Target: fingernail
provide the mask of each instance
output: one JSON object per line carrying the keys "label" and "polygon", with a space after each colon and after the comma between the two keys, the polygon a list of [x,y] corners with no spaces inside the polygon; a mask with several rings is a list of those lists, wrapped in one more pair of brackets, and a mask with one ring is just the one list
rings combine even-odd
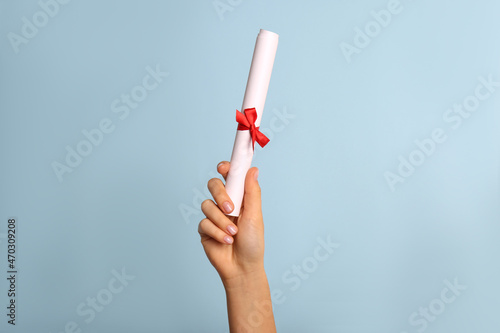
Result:
{"label": "fingernail", "polygon": [[224,162],[220,162],[217,166],[217,169],[224,164]]}
{"label": "fingernail", "polygon": [[232,237],[228,236],[226,236],[225,235],[224,240],[227,244],[232,244],[233,242],[233,241]]}
{"label": "fingernail", "polygon": [[237,232],[236,228],[234,226],[230,225],[229,226],[228,224],[227,229],[231,235],[235,235]]}
{"label": "fingernail", "polygon": [[231,213],[231,212],[233,209],[232,205],[231,204],[231,203],[226,201],[222,204],[223,208],[226,213]]}
{"label": "fingernail", "polygon": [[258,168],[254,175],[255,180],[259,179],[258,178],[259,172]]}

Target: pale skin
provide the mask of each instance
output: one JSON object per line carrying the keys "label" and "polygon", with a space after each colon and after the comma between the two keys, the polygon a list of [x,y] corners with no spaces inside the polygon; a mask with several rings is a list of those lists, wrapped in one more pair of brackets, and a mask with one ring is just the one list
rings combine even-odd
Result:
{"label": "pale skin", "polygon": [[[223,182],[217,178],[209,179],[208,188],[214,200],[205,200],[201,206],[206,218],[199,223],[198,231],[201,237],[201,242],[208,258],[219,274],[226,292],[229,325],[231,333],[245,333],[250,332],[271,333],[276,332],[269,286],[264,267],[264,226],[261,205],[261,190],[257,179],[259,170],[255,167],[248,170],[245,181],[245,191],[242,206],[239,217],[232,217],[225,215],[233,210],[234,206],[225,189]],[[225,180],[231,163],[224,161],[217,166],[217,170]]]}

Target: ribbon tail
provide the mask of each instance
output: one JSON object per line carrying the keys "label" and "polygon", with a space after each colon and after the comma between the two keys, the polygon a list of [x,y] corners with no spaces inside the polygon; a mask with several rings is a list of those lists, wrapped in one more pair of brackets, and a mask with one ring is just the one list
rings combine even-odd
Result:
{"label": "ribbon tail", "polygon": [[257,133],[255,132],[258,132],[254,129],[252,132],[252,146],[255,151],[255,141],[257,140],[256,135]]}
{"label": "ribbon tail", "polygon": [[270,141],[270,139],[266,137],[263,133],[257,130],[255,134],[256,134],[256,140],[261,147],[264,148]]}

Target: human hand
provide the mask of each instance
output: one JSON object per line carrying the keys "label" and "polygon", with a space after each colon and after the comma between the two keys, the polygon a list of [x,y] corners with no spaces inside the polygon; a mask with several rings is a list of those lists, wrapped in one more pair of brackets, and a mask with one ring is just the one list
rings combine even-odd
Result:
{"label": "human hand", "polygon": [[[246,177],[243,202],[239,217],[226,216],[225,213],[229,213],[233,210],[234,206],[226,191],[224,184],[219,178],[210,179],[207,186],[215,201],[208,199],[203,202],[201,206],[203,212],[206,216],[199,224],[198,231],[201,237],[201,242],[208,258],[219,274],[223,283],[226,288],[233,283],[249,276],[262,276],[264,272],[264,228],[261,204],[261,190],[257,180],[258,174],[258,169],[254,167],[248,170]],[[230,162],[220,162],[216,170],[226,179],[230,166]]]}

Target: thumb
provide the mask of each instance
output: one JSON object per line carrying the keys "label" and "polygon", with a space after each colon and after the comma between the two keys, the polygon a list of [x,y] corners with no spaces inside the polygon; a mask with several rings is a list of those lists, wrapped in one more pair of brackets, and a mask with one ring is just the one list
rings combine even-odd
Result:
{"label": "thumb", "polygon": [[244,216],[252,218],[259,218],[262,216],[261,205],[261,189],[257,179],[259,170],[255,167],[249,169],[246,176],[245,183],[243,203],[244,211]]}

